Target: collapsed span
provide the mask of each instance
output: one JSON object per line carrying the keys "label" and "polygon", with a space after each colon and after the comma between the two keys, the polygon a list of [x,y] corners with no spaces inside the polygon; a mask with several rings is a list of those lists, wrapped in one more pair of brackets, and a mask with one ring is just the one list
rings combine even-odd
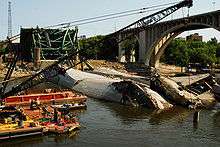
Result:
{"label": "collapsed span", "polygon": [[211,92],[209,91],[203,92],[205,93],[198,94],[184,86],[176,83],[175,81],[167,77],[161,76],[159,76],[155,78],[154,81],[151,81],[151,85],[150,87],[154,90],[155,90],[160,94],[167,98],[169,102],[180,105],[190,108],[196,109],[197,108],[208,108],[213,106],[216,102],[216,100]]}
{"label": "collapsed span", "polygon": [[131,81],[124,81],[120,79],[114,79],[108,78],[103,76],[90,73],[88,73],[73,69],[68,69],[65,75],[59,75],[57,79],[56,77],[53,82],[56,82],[58,85],[66,87],[82,93],[90,97],[120,103],[128,105],[142,106],[147,107],[153,109],[164,109],[172,107],[172,105],[170,104],[158,94],[155,92],[144,86],[140,86],[140,85]]}

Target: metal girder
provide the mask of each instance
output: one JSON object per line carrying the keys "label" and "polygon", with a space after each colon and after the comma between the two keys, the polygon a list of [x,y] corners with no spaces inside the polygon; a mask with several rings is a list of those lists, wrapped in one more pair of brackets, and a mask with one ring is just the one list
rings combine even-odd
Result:
{"label": "metal girder", "polygon": [[[44,59],[47,52],[47,51],[52,50],[53,50],[60,55],[64,55],[68,53],[67,51],[69,51],[75,48],[77,43],[77,36],[78,30],[77,28],[73,30],[74,29],[42,29],[38,28],[33,31],[33,35],[34,49],[35,47],[39,48],[43,48],[41,54]],[[53,52],[50,52],[50,54],[53,54]]]}
{"label": "metal girder", "polygon": [[[20,84],[14,87],[9,91],[1,95],[0,99],[3,99],[9,96],[14,95],[20,92],[21,91],[28,89],[41,83],[49,81],[51,82],[56,76],[62,74],[60,75],[65,74],[65,71],[78,65],[85,61],[86,59],[84,58],[77,62],[74,62],[72,59],[80,52],[78,51],[74,51],[67,55],[62,57],[57,61],[53,64],[47,67],[39,72],[28,79],[24,81]],[[64,69],[63,67],[68,67]]]}
{"label": "metal girder", "polygon": [[8,80],[10,79],[13,72],[15,68],[17,60],[18,60],[19,56],[18,52],[17,50],[12,48],[11,41],[8,37],[8,47],[10,48],[11,52],[10,51],[11,55],[12,57],[13,55],[12,61],[8,62],[8,66],[7,64],[8,69],[3,81],[2,86],[0,90],[1,95],[3,93],[4,93],[8,84]]}
{"label": "metal girder", "polygon": [[[25,90],[32,87],[44,82],[49,81],[53,78],[60,74],[64,74],[67,69],[74,67],[81,63],[85,61],[85,58],[83,58],[79,61],[74,61],[72,60],[77,58],[76,57],[80,51],[78,51],[78,44],[77,37],[78,29],[75,29],[77,30],[70,32],[72,31],[65,30],[63,31],[59,30],[53,31],[55,30],[49,31],[48,32],[48,36],[46,40],[44,34],[45,36],[44,30],[39,31],[39,30],[34,33],[33,34],[33,38],[35,43],[35,47],[43,47],[46,41],[50,40],[51,44],[52,47],[54,42],[54,41],[59,43],[60,46],[61,44],[61,47],[59,46],[56,48],[43,48],[41,49],[48,50],[59,50],[62,47],[62,48],[64,52],[65,51],[69,53],[62,56],[53,64],[47,67],[31,77],[24,81],[20,84],[14,87],[10,90],[8,92],[4,93],[1,94],[0,99],[16,94],[21,91]],[[50,33],[58,35],[53,38],[50,35]],[[60,37],[60,33],[64,36]],[[68,45],[67,42],[71,42]],[[62,68],[66,66],[66,69]]]}

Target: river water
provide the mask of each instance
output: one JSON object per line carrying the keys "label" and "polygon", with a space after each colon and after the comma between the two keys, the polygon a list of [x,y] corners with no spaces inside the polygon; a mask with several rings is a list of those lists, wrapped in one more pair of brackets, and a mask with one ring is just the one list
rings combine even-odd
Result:
{"label": "river water", "polygon": [[141,146],[150,147],[154,146],[161,147],[167,147],[176,146],[180,147],[191,146],[202,147],[213,146],[220,147],[220,110],[200,110],[200,120],[198,124],[193,124],[193,117],[194,111],[181,108],[177,108],[167,111],[151,111],[144,108],[135,108],[114,103],[89,98],[87,102],[87,110],[75,112],[82,126],[81,129],[71,134],[65,135],[54,135],[25,138],[23,139],[17,139],[13,141],[8,140],[0,143],[0,147],[71,147],[75,146],[86,147],[111,147],[115,146],[134,147],[143,147]]}

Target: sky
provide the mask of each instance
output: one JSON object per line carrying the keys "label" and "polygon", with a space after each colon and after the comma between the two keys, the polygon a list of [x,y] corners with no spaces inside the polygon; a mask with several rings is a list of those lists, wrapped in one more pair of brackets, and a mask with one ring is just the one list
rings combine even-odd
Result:
{"label": "sky", "polygon": [[[40,27],[44,27],[65,22],[69,22],[81,19],[93,17],[130,10],[136,9],[174,2],[180,2],[180,0],[81,0],[75,1],[77,0],[10,0],[12,3],[12,25],[13,35],[19,34],[21,27],[26,28],[36,27],[37,25]],[[106,35],[126,26],[131,23],[154,12],[147,12],[147,13],[125,17],[112,19],[106,21],[79,26],[79,35],[93,36],[98,35]],[[216,10],[220,10],[220,0],[194,0],[194,5],[189,11],[189,15],[194,15],[212,11]],[[8,30],[8,0],[0,0],[0,41],[6,38]],[[220,42],[220,33],[213,29],[206,29],[202,30],[188,31],[183,33],[179,36],[185,37],[187,35],[198,32],[199,34],[204,36],[205,42],[211,38],[216,37]],[[187,15],[188,9],[184,8],[166,18],[166,20],[180,18]]]}

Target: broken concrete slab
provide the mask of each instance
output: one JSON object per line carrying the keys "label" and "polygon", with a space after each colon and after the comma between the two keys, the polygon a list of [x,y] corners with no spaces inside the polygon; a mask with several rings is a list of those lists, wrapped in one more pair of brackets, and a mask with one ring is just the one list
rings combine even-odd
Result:
{"label": "broken concrete slab", "polygon": [[56,81],[58,85],[66,87],[82,93],[90,97],[121,103],[131,105],[136,104],[148,107],[152,109],[164,109],[172,107],[172,105],[170,104],[159,95],[156,94],[146,87],[142,88],[143,85],[138,85],[138,84],[131,81],[125,81],[121,79],[114,79],[95,74],[83,72],[78,70],[72,69],[68,69],[65,75],[59,75]]}

